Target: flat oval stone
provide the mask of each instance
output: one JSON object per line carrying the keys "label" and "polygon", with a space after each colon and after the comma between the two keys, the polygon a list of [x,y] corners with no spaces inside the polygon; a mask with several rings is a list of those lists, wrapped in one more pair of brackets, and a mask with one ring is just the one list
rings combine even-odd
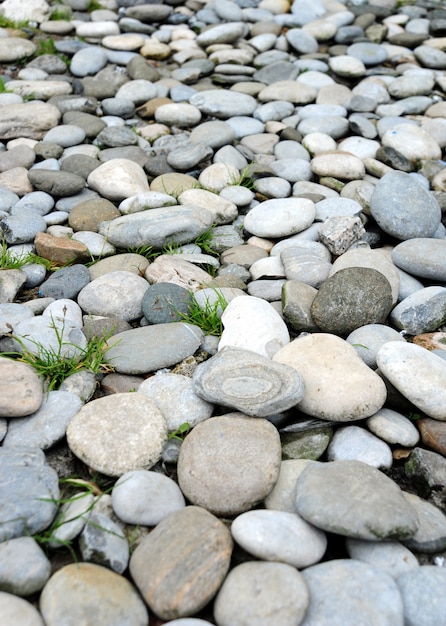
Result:
{"label": "flat oval stone", "polygon": [[107,352],[107,359],[114,367],[118,373],[135,375],[144,374],[177,364],[185,358],[194,354],[202,342],[203,334],[199,328],[182,322],[172,324],[159,324],[131,329],[117,334],[110,340],[111,346]]}
{"label": "flat oval stone", "polygon": [[273,614],[276,625],[287,626],[301,624],[309,603],[309,596],[307,587],[303,580],[301,573],[286,563],[245,562],[238,565],[231,570],[223,584],[216,598],[214,606],[214,613],[216,621],[219,626],[241,626],[245,624],[266,624]]}
{"label": "flat oval stone", "polygon": [[[187,499],[198,506],[202,506],[217,515],[233,515],[241,513],[249,509],[268,495],[274,485],[279,473],[281,453],[280,439],[276,428],[267,421],[260,418],[255,420],[239,414],[230,414],[211,418],[197,425],[183,441],[178,462],[178,476],[180,488]],[[263,450],[262,456],[257,455],[259,448]]]}
{"label": "flat oval stone", "polygon": [[391,467],[393,461],[391,449],[385,442],[359,426],[346,426],[336,430],[327,450],[327,457],[329,461],[357,460],[377,468],[383,468],[387,469]]}
{"label": "flat oval stone", "polygon": [[[18,596],[28,596],[40,591],[50,576],[51,572],[51,564],[47,557],[34,538],[30,537],[19,537],[0,543],[0,585],[2,590]],[[0,617],[4,618],[0,608]]]}
{"label": "flat oval stone", "polygon": [[303,576],[310,592],[310,603],[302,626],[313,625],[328,626],[337,622],[346,626],[353,626],[365,620],[384,626],[403,626],[404,622],[403,613],[403,603],[396,582],[386,573],[368,564],[352,559],[335,559],[327,562],[314,565],[303,572]]}
{"label": "flat oval stone", "polygon": [[435,281],[446,282],[446,241],[442,239],[436,239],[429,237],[423,238],[413,238],[408,241],[399,243],[392,251],[392,259],[396,266],[405,271],[415,276]]}
{"label": "flat oval stone", "polygon": [[236,116],[251,116],[258,105],[254,97],[239,92],[219,90],[204,90],[195,94],[189,99],[189,103],[200,110],[203,113],[221,119],[227,119]]}
{"label": "flat oval stone", "polygon": [[273,360],[295,367],[304,379],[305,387],[304,397],[297,407],[309,415],[330,421],[341,422],[355,421],[372,415],[382,408],[387,396],[386,388],[381,378],[367,366],[358,356],[354,348],[340,338],[331,334],[319,333],[297,338],[274,355]]}
{"label": "flat oval stone", "polygon": [[245,551],[264,561],[280,561],[301,569],[318,562],[325,552],[327,545],[327,539],[324,533],[304,520],[297,514],[283,511],[263,510],[252,510],[237,516],[232,523],[231,532],[234,539]]}
{"label": "flat oval stone", "polygon": [[[322,284],[311,305],[311,314],[314,321],[321,330],[340,335],[346,335],[358,328],[367,324],[383,323],[392,309],[392,291],[390,283],[382,273],[372,268],[366,267],[347,267],[336,272]],[[367,300],[367,307],[361,306]]]}
{"label": "flat oval stone", "polygon": [[446,319],[446,288],[433,286],[421,289],[413,293],[400,302],[391,312],[390,319],[395,327],[412,335],[416,335],[433,331],[437,329],[443,324]]}
{"label": "flat oval stone", "polygon": [[446,362],[435,354],[415,344],[395,342],[391,341],[383,345],[380,349],[377,356],[377,363],[382,373],[403,395],[428,416],[441,421],[446,421]]}
{"label": "flat oval stone", "polygon": [[399,152],[409,160],[417,162],[423,160],[435,160],[441,158],[441,149],[435,138],[422,128],[411,124],[399,124],[393,129],[387,131],[383,134],[381,142],[384,147],[392,148]]}
{"label": "flat oval stone", "polygon": [[80,623],[85,619],[85,615],[96,615],[99,622],[113,626],[117,626],[126,622],[130,626],[148,626],[149,620],[146,608],[141,598],[128,580],[105,567],[91,563],[80,562],[67,565],[55,573],[44,587],[40,599],[40,610],[47,626],[73,626]]}
{"label": "flat oval stone", "polygon": [[[14,623],[18,626],[44,626],[44,623],[38,610],[28,601],[13,594],[1,591],[0,594],[0,618],[7,623]],[[10,38],[5,38],[6,40]]]}
{"label": "flat oval stone", "polygon": [[401,240],[407,240],[416,238],[433,237],[440,223],[441,217],[441,210],[434,196],[414,178],[407,173],[394,171],[384,175],[377,184],[370,201],[370,212],[380,227],[387,233]]}
{"label": "flat oval stone", "polygon": [[418,527],[418,518],[415,510],[406,500],[397,484],[377,469],[359,461],[350,461],[346,460],[327,463],[313,462],[306,467],[297,479],[296,488],[296,511],[310,523],[326,531],[349,537],[371,540],[405,539],[414,535]]}
{"label": "flat oval stone", "polygon": [[78,305],[89,314],[110,317],[117,317],[129,321],[134,320],[142,316],[142,301],[145,293],[150,286],[145,279],[130,272],[115,271],[108,273],[89,282],[78,294]]}
{"label": "flat oval stone", "polygon": [[67,429],[67,440],[71,451],[87,465],[109,476],[120,476],[131,470],[148,469],[159,460],[167,440],[167,428],[165,419],[155,403],[141,394],[133,393],[119,393],[94,400],[85,405],[70,422]]}
{"label": "flat oval stone", "polygon": [[33,413],[38,410],[41,405],[43,398],[43,383],[33,368],[24,363],[17,362],[6,358],[0,358],[0,416],[7,418],[22,417]]}
{"label": "flat oval stone", "polygon": [[265,357],[270,358],[281,348],[290,342],[289,332],[285,324],[279,315],[269,303],[259,298],[251,296],[238,296],[229,303],[221,318],[224,328],[219,344],[220,350],[228,346],[250,350]]}
{"label": "flat oval stone", "polygon": [[[181,510],[173,513],[159,523],[153,531],[141,541],[130,559],[130,573],[145,601],[157,615],[166,620],[184,617],[195,614],[211,600],[222,583],[229,569],[232,550],[232,541],[230,533],[224,524],[205,509],[195,506],[188,506]],[[189,584],[192,579],[198,584]]]}
{"label": "flat oval stone", "polygon": [[302,379],[295,369],[273,362],[267,358],[249,351],[228,346],[220,351],[214,356],[201,364],[196,368],[193,378],[193,386],[197,394],[210,402],[236,409],[248,415],[262,417],[282,412],[295,405],[301,400],[304,394],[304,387]]}
{"label": "flat oval stone", "polygon": [[346,337],[346,341],[354,347],[360,357],[367,365],[373,369],[377,369],[376,356],[379,349],[383,344],[389,341],[405,341],[401,334],[389,326],[381,324],[369,324],[356,329]]}
{"label": "flat oval stone", "polygon": [[398,444],[407,447],[413,447],[418,443],[420,436],[418,430],[408,418],[397,412],[387,408],[383,408],[367,420],[367,426],[376,436],[390,444]]}
{"label": "flat oval stone", "polygon": [[[345,152],[330,152],[315,156],[311,162],[311,168],[314,173],[319,176],[330,176],[346,180],[352,180],[363,179],[365,172],[365,168],[362,160],[352,154]],[[311,132],[315,132],[313,129]]]}
{"label": "flat oval stone", "polygon": [[177,484],[171,479],[161,474],[144,470],[134,470],[123,475],[115,484],[112,491],[112,503],[113,509],[118,518],[129,524],[148,526],[155,526],[163,519],[172,513],[183,508],[185,504],[184,498]]}
{"label": "flat oval stone", "polygon": [[102,196],[110,200],[119,202],[131,196],[141,193],[149,191],[149,185],[146,174],[141,166],[137,163],[128,159],[115,158],[102,164],[90,173],[87,180],[88,186],[92,189],[96,191]]}
{"label": "flat oval stone", "polygon": [[47,449],[62,439],[65,435],[68,424],[82,407],[82,401],[75,395],[67,391],[56,390],[49,392],[45,395],[39,408],[36,412],[19,420],[14,420],[9,423],[7,434],[3,441],[3,447],[24,445],[43,449]]}
{"label": "flat oval stone", "polygon": [[254,235],[261,237],[273,238],[286,237],[302,231],[309,227],[313,223],[316,212],[314,202],[305,198],[280,198],[265,201],[253,208],[246,216],[244,222],[244,228]]}
{"label": "flat oval stone", "polygon": [[125,248],[151,245],[160,250],[167,242],[188,243],[210,228],[212,224],[212,214],[204,208],[199,207],[182,205],[173,207],[162,207],[122,216],[102,225],[101,231],[112,245]]}

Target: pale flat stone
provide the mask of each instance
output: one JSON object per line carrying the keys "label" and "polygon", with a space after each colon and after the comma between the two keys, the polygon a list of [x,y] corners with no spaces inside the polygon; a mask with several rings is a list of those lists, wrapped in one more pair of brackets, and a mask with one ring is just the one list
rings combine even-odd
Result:
{"label": "pale flat stone", "polygon": [[305,384],[305,392],[303,400],[298,405],[300,410],[312,416],[331,421],[345,422],[358,420],[373,415],[383,406],[387,395],[385,386],[381,378],[367,367],[350,344],[335,335],[320,333],[297,338],[274,355],[273,360],[295,367],[302,376]]}
{"label": "pale flat stone", "polygon": [[237,347],[252,351],[265,357],[270,358],[281,348],[290,342],[288,329],[280,316],[268,302],[252,296],[240,296],[235,298],[229,303],[222,316],[224,328],[219,344],[220,350],[227,346]]}
{"label": "pale flat stone", "polygon": [[149,191],[149,184],[145,173],[142,167],[135,162],[125,159],[113,159],[102,164],[90,173],[87,180],[89,187],[101,194],[100,195],[113,201],[121,201],[131,196],[141,193]]}

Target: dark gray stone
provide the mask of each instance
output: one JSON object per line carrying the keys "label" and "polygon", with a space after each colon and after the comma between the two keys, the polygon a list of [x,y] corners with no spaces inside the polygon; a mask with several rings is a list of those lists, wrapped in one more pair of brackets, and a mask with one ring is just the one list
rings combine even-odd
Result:
{"label": "dark gray stone", "polygon": [[314,299],[310,309],[313,320],[321,330],[340,335],[346,335],[358,328],[367,324],[379,324],[385,321],[392,307],[392,290],[389,282],[383,274],[372,268],[360,267],[350,267],[338,271],[325,281],[320,288]]}
{"label": "dark gray stone", "polygon": [[35,189],[43,191],[57,197],[72,196],[81,192],[84,188],[86,183],[83,177],[68,172],[39,169],[35,169],[28,172],[28,178]]}
{"label": "dark gray stone", "polygon": [[39,297],[51,297],[57,299],[75,299],[78,294],[90,281],[89,269],[83,265],[78,264],[63,268],[51,274],[49,278],[40,285],[39,292]]}
{"label": "dark gray stone", "polygon": [[192,301],[191,293],[185,288],[173,283],[157,283],[150,286],[144,295],[142,302],[142,308],[144,316],[150,324],[155,324],[175,322],[181,321],[181,315],[187,315]]}

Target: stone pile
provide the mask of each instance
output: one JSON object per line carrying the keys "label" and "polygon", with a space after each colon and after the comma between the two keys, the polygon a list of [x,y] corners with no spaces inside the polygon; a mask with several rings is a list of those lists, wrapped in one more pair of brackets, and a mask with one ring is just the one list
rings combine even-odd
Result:
{"label": "stone pile", "polygon": [[[446,189],[446,11],[440,0],[187,0],[145,1],[141,0],[3,0],[0,34],[0,354],[0,622],[17,626],[74,626],[79,624],[201,626],[348,626],[361,624],[439,626],[446,616]],[[9,358],[12,354],[53,354],[79,362],[96,338],[107,338],[99,373],[83,368],[52,387],[27,362]]]}

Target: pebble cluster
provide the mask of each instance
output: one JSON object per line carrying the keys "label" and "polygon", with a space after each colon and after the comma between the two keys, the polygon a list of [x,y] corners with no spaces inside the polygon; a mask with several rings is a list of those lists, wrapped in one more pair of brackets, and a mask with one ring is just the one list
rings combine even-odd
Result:
{"label": "pebble cluster", "polygon": [[[0,354],[0,623],[18,626],[149,626],[354,626],[441,626],[446,616],[446,227],[446,96],[446,11],[440,0],[153,0],[61,0],[2,0],[0,38]],[[103,359],[114,371],[81,369],[50,389],[34,367],[7,354],[53,353],[76,362],[103,333],[109,333]],[[193,307],[224,326],[220,333],[184,318]],[[22,257],[32,260],[13,269],[7,264]]]}

